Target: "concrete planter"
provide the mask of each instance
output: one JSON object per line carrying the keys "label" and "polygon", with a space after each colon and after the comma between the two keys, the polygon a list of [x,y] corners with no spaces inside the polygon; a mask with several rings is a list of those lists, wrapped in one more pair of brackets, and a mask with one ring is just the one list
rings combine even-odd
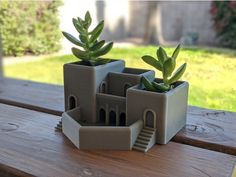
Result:
{"label": "concrete planter", "polygon": [[73,142],[75,146],[81,149],[95,149],[126,150],[134,149],[146,152],[156,143],[165,144],[186,124],[186,118],[188,91],[188,83],[184,82],[178,82],[173,90],[166,93],[161,93],[145,91],[141,88],[140,81],[141,77],[144,76],[151,80],[155,80],[155,75],[154,71],[134,68],[125,68],[125,62],[121,60],[115,60],[106,64],[93,67],[84,65],[80,62],[69,63],[64,65],[65,112],[62,116],[62,129],[64,134]]}
{"label": "concrete planter", "polygon": [[182,128],[185,126],[186,122],[187,105],[188,95],[188,82],[178,82],[173,90],[163,93],[152,92],[144,90],[138,86],[136,86],[128,90],[127,97],[127,116],[129,117],[128,121],[131,122],[135,121],[136,119],[140,119],[144,120],[144,126],[151,127],[156,129],[156,143],[163,144],[168,143],[173,136]]}
{"label": "concrete planter", "polygon": [[88,66],[84,65],[80,62],[69,63],[64,65],[64,82],[65,104],[65,111],[70,110],[76,107],[80,107],[81,111],[81,118],[85,121],[91,123],[96,123],[96,94],[99,90],[99,87],[102,81],[105,79],[109,72],[122,72],[125,64],[123,60],[113,60],[107,64],[96,66]]}

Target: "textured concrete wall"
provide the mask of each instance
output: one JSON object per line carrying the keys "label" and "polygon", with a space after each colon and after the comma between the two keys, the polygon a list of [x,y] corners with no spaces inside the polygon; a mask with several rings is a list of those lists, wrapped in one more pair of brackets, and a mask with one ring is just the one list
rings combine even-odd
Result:
{"label": "textured concrete wall", "polygon": [[[63,30],[77,35],[76,31],[73,26],[71,21],[72,17],[83,16],[88,9],[91,13],[93,20],[92,26],[94,27],[99,20],[105,19],[105,28],[101,38],[108,40],[121,40],[128,37],[143,38],[145,35],[146,28],[151,28],[147,26],[149,8],[150,2],[153,6],[157,6],[157,11],[155,14],[154,20],[155,25],[151,27],[155,34],[161,43],[160,37],[165,41],[178,41],[184,35],[189,32],[195,32],[199,33],[199,44],[210,44],[215,43],[215,35],[210,18],[209,10],[211,1],[202,2],[204,1],[160,1],[156,2],[142,1],[126,1],[128,0],[111,1],[107,0],[103,1],[86,1],[79,0],[75,1],[71,0],[67,0],[60,9],[61,23],[61,29]],[[70,50],[71,45],[67,40],[63,39],[63,46]]]}
{"label": "textured concrete wall", "polygon": [[129,127],[107,127],[109,126],[104,127],[100,127],[94,126],[95,127],[82,126],[79,131],[79,139],[80,149],[94,149],[121,150],[129,150],[132,148],[131,143],[131,131]]}
{"label": "textured concrete wall", "polygon": [[212,27],[211,17],[209,13],[209,10],[211,2],[209,1],[203,2],[190,2],[192,1],[187,2],[183,2],[175,1],[177,2],[170,1],[168,2],[160,2],[161,18],[162,34],[165,40],[169,41],[170,40],[178,40],[184,35],[189,32],[195,32],[199,34],[199,43],[202,44],[209,44],[214,43],[215,39],[215,35],[214,31]]}

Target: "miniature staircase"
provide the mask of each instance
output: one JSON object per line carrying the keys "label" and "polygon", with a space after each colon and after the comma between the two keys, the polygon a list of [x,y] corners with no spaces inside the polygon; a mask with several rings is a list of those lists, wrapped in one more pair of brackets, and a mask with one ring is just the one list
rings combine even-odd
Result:
{"label": "miniature staircase", "polygon": [[155,135],[156,129],[148,127],[144,127],[141,131],[133,147],[134,150],[142,151],[143,152],[147,152],[155,143]]}
{"label": "miniature staircase", "polygon": [[60,131],[62,130],[62,122],[61,119],[55,128],[56,129]]}

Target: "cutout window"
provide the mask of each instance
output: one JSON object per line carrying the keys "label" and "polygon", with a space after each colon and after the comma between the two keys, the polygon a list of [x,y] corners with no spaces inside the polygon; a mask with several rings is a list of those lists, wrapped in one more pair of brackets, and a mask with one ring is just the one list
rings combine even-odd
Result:
{"label": "cutout window", "polygon": [[121,113],[120,115],[119,126],[126,126],[126,114],[125,113]]}
{"label": "cutout window", "polygon": [[113,111],[110,111],[109,116],[109,125],[112,126],[116,126],[116,115],[115,111],[111,110]]}
{"label": "cutout window", "polygon": [[106,120],[106,112],[102,107],[99,112],[99,122],[103,124],[105,124]]}
{"label": "cutout window", "polygon": [[76,108],[77,104],[77,102],[76,97],[71,95],[72,96],[69,96],[68,104],[69,102],[68,109],[70,110]]}

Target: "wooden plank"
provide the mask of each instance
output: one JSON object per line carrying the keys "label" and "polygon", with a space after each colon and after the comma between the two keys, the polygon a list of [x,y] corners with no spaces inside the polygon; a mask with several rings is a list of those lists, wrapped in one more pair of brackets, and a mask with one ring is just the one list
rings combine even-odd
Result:
{"label": "wooden plank", "polygon": [[[226,153],[236,155],[236,113],[221,111],[198,108],[198,107],[189,106],[187,118],[187,126],[178,133],[173,139],[173,141],[186,144]],[[46,84],[37,83],[29,81],[25,81],[12,79],[3,79],[0,83],[0,102],[27,108],[44,112],[59,115],[63,112],[64,109],[63,90],[62,86],[58,86]]]}
{"label": "wooden plank", "polygon": [[223,111],[205,109],[191,106],[188,109],[187,125],[173,138],[173,141],[186,144],[208,149],[226,153],[236,155],[236,113]]}
{"label": "wooden plank", "polygon": [[236,157],[231,155],[221,153],[172,142],[167,145],[160,146],[156,145],[146,154],[135,151],[85,151],[79,150],[73,145],[69,141],[60,131],[56,131],[54,128],[60,119],[56,116],[16,107],[0,104],[0,171],[7,171],[10,175],[13,168],[12,176],[18,171],[21,176],[63,176],[69,177],[78,176],[142,176],[173,176],[177,177],[190,176],[198,177],[202,176],[227,177],[231,175],[236,161]]}
{"label": "wooden plank", "polygon": [[44,84],[30,81],[20,80],[7,78],[3,78],[1,79],[0,80],[0,102],[12,105],[26,108],[43,112],[57,115],[61,115],[64,110],[64,90],[62,86],[53,85],[49,84]]}

